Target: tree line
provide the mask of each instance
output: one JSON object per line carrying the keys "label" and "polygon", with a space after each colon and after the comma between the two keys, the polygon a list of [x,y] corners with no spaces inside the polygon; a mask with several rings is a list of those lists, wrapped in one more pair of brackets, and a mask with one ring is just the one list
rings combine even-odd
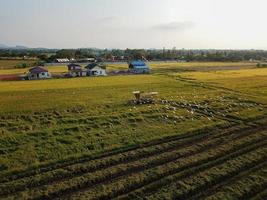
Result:
{"label": "tree line", "polygon": [[181,49],[177,50],[174,48],[172,49],[127,49],[123,50],[119,49],[63,49],[59,50],[53,49],[44,49],[40,50],[32,49],[22,49],[18,50],[10,49],[4,49],[0,50],[0,58],[25,58],[23,59],[36,58],[45,62],[52,62],[58,58],[80,59],[87,58],[94,58],[103,61],[122,60],[124,61],[136,59],[159,60],[173,60],[189,62],[190,61],[233,61],[231,62],[240,61],[245,61],[252,60],[263,61],[267,60],[267,51],[261,50],[191,50]]}

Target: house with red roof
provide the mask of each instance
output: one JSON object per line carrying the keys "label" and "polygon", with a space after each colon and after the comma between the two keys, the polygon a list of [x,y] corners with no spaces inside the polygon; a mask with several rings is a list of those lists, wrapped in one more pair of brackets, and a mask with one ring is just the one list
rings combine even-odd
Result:
{"label": "house with red roof", "polygon": [[27,74],[27,79],[30,80],[46,79],[48,79],[52,77],[47,68],[40,66],[36,66],[38,67],[34,67],[29,70]]}

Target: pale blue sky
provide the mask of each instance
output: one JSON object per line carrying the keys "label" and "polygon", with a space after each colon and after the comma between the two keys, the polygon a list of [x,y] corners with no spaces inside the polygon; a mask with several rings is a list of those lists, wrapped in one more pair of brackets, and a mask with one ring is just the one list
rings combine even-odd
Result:
{"label": "pale blue sky", "polygon": [[265,12],[267,5],[267,0],[170,0],[0,0],[0,44],[14,45],[18,44],[33,47],[66,48],[92,47],[105,48],[170,48],[174,47],[179,48],[203,48],[246,49],[254,48],[259,49],[267,49],[267,37],[266,16]]}

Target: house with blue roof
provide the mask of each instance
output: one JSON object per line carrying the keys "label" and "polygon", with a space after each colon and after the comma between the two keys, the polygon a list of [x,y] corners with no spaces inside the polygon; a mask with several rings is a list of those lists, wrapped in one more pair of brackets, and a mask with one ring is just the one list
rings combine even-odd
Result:
{"label": "house with blue roof", "polygon": [[150,73],[150,69],[148,65],[143,61],[139,60],[135,61],[133,61],[129,62],[129,71],[132,73],[141,74]]}

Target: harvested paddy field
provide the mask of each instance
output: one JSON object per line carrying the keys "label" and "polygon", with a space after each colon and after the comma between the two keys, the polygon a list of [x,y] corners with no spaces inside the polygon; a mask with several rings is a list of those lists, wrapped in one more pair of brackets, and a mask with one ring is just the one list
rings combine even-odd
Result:
{"label": "harvested paddy field", "polygon": [[[0,82],[0,155],[0,199],[7,199],[266,199],[267,171],[267,69],[260,69],[216,70],[189,72],[180,72],[162,65],[158,71],[151,75],[119,76],[96,78],[57,79],[41,81],[24,81]],[[155,91],[160,93],[154,104],[132,105],[127,102],[134,98],[132,92],[137,90],[150,92]]]}

